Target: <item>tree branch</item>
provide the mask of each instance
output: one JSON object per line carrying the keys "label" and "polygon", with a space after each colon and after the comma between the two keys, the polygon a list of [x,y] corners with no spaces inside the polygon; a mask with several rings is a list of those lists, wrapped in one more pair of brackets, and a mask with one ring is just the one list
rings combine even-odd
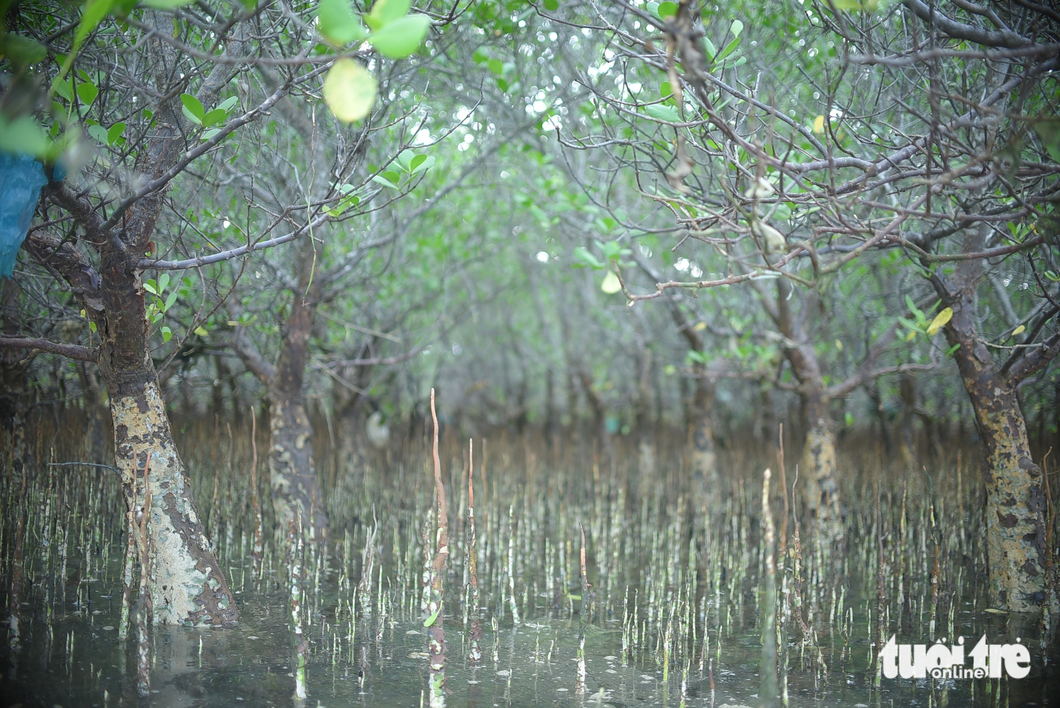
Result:
{"label": "tree branch", "polygon": [[1060,332],[1053,335],[1035,348],[1022,350],[1024,354],[1008,370],[1008,380],[1015,387],[1022,381],[1047,366],[1060,352]]}
{"label": "tree branch", "polygon": [[915,15],[926,23],[935,27],[951,38],[974,42],[983,46],[1017,48],[1030,46],[1034,44],[1031,40],[1010,30],[993,31],[971,25],[958,22],[939,12],[937,8],[930,7],[920,0],[905,0],[905,6]]}
{"label": "tree branch", "polygon": [[94,363],[98,362],[98,351],[93,348],[72,344],[58,343],[38,338],[20,338],[0,337],[0,348],[32,350],[56,354],[69,358]]}

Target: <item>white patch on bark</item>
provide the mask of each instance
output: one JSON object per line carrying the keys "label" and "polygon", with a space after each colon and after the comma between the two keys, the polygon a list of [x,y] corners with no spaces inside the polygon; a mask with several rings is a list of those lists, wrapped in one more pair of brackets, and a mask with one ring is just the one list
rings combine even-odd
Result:
{"label": "white patch on bark", "polygon": [[[116,397],[110,402],[115,432],[125,426],[124,437],[118,436],[116,462],[123,481],[137,490],[136,504],[138,508],[144,504],[142,481],[144,456],[150,452],[148,480],[151,502],[148,519],[148,541],[150,548],[149,586],[153,604],[154,622],[161,624],[181,624],[191,621],[192,614],[203,608],[195,599],[207,588],[207,575],[196,567],[197,561],[185,544],[173,521],[172,512],[195,528],[200,528],[195,510],[187,501],[191,495],[185,490],[186,480],[183,464],[174,445],[163,398],[156,382],[149,382],[141,395]],[[189,540],[209,551],[209,540],[202,537]],[[146,402],[146,411],[141,411],[141,401]]]}

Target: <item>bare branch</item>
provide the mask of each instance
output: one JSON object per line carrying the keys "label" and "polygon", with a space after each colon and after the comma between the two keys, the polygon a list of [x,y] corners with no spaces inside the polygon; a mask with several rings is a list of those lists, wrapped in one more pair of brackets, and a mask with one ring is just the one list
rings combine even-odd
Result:
{"label": "bare branch", "polygon": [[0,337],[0,348],[31,350],[57,354],[69,358],[93,363],[98,362],[98,350],[80,345],[53,342],[38,338],[20,338]]}
{"label": "bare branch", "polygon": [[1015,48],[1024,47],[1034,44],[1031,40],[1010,30],[992,31],[971,25],[958,22],[943,14],[935,7],[930,7],[921,0],[905,0],[905,6],[927,24],[932,25],[951,38],[974,42],[985,46]]}

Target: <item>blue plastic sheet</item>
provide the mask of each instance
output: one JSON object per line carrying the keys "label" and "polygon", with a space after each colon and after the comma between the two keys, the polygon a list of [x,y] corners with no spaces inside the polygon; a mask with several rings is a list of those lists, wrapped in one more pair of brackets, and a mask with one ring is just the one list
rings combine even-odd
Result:
{"label": "blue plastic sheet", "polygon": [[26,236],[33,217],[41,189],[47,182],[42,164],[29,155],[15,154],[0,152],[0,277],[11,277],[16,260],[16,256]]}

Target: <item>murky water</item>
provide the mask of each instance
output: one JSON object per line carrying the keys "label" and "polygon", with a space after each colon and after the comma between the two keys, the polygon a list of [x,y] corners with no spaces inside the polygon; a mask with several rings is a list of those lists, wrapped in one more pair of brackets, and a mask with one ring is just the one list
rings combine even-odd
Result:
{"label": "murky water", "polygon": [[[528,446],[496,443],[483,476],[475,465],[482,661],[470,662],[466,584],[466,466],[455,443],[445,451],[453,546],[445,586],[446,704],[452,706],[758,706],[760,689],[762,554],[760,465],[732,452],[727,485],[705,514],[688,503],[682,463],[675,458],[645,479],[633,465],[600,465],[597,456],[561,458],[546,464]],[[876,511],[876,485],[864,460],[850,459],[843,490],[848,508],[845,554],[826,555],[808,544],[795,554],[794,520],[784,533],[777,580],[781,671],[791,706],[1060,706],[1056,628],[988,611],[981,594],[982,564],[974,511],[976,483],[952,475],[891,477]],[[104,474],[37,465],[23,489],[9,478],[4,485],[4,585],[9,597],[18,517],[25,510],[18,642],[9,627],[0,654],[6,668],[0,681],[0,705],[49,706],[285,706],[295,704],[285,558],[278,538],[270,536],[260,567],[249,553],[254,522],[246,485],[249,441],[236,435],[221,444],[186,446],[201,508],[241,603],[242,623],[227,630],[152,629],[151,696],[137,698],[134,640],[118,641],[122,538],[117,483]],[[366,471],[345,469],[324,448],[321,455],[333,522],[333,543],[306,554],[307,706],[416,706],[428,704],[427,632],[422,608],[425,529],[431,531],[431,483],[420,448],[371,462]],[[963,636],[969,650],[985,633],[990,643],[1021,643],[1029,649],[1032,669],[1026,679],[882,679],[877,683],[876,641],[895,634],[899,642],[924,643]],[[589,595],[583,598],[579,555],[584,527]],[[260,491],[268,527],[267,489]],[[782,497],[770,503],[779,518]]]}

